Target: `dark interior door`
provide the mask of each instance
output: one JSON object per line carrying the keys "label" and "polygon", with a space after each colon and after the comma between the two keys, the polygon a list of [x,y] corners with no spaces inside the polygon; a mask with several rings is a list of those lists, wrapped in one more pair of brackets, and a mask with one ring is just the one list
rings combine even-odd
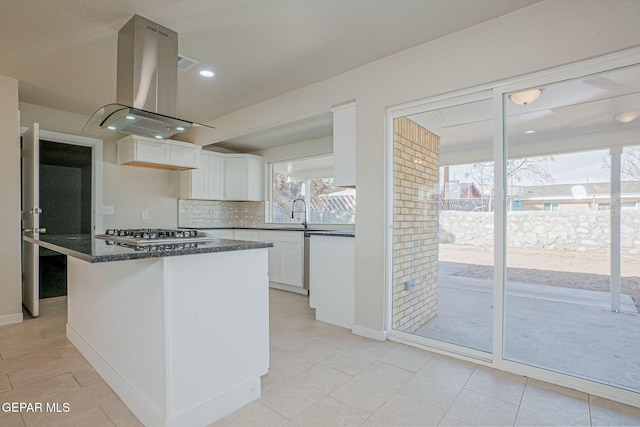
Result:
{"label": "dark interior door", "polygon": [[[87,147],[40,140],[40,204],[42,211],[40,218],[42,226],[47,228],[47,235],[91,234],[91,209],[92,149]],[[40,298],[47,298],[66,295],[66,256],[41,248],[40,255]]]}

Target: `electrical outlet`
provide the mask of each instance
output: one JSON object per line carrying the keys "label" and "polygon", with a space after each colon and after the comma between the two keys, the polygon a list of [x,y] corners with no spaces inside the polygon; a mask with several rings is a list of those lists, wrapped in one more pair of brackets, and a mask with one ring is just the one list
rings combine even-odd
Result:
{"label": "electrical outlet", "polygon": [[106,206],[103,206],[102,209],[102,215],[114,215],[114,206],[110,205]]}
{"label": "electrical outlet", "polygon": [[414,279],[412,279],[405,282],[405,290],[407,291],[411,291],[415,290],[415,284],[416,284]]}
{"label": "electrical outlet", "polygon": [[141,218],[144,220],[148,220],[149,218],[149,211],[145,210],[141,211]]}

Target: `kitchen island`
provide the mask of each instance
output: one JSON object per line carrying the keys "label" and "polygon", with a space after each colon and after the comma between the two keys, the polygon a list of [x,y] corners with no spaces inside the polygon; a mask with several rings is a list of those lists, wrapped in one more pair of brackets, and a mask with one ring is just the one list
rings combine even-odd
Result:
{"label": "kitchen island", "polygon": [[60,236],[42,236],[38,239],[30,237],[24,239],[67,256],[68,310],[67,337],[111,387],[145,425],[180,426],[204,426],[260,397],[260,377],[267,373],[269,362],[267,249],[271,244],[219,239],[203,242],[169,245],[149,245],[143,248],[118,245],[86,235]]}

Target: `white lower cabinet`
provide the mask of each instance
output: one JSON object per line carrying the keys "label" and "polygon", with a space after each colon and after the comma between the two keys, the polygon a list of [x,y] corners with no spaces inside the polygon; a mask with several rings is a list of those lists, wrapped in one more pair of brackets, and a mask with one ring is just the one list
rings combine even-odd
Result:
{"label": "white lower cabinet", "polygon": [[267,231],[260,231],[260,241],[272,243],[274,246],[268,249],[269,257],[269,280],[272,287],[296,292],[306,294],[308,290],[304,289],[303,275],[304,264],[304,246],[303,239],[305,234],[301,231],[281,231],[269,230]]}
{"label": "white lower cabinet", "polygon": [[280,242],[274,242],[274,246],[278,249],[281,259],[280,282],[294,286],[303,287],[303,273],[302,269],[303,255],[303,250],[302,243]]}
{"label": "white lower cabinet", "polygon": [[281,262],[282,256],[280,255],[281,249],[275,245],[272,247],[268,248],[268,270],[269,282],[281,281],[279,280],[282,275],[281,270]]}
{"label": "white lower cabinet", "polygon": [[242,229],[235,229],[234,232],[234,238],[238,240],[257,241],[261,241],[260,232],[256,230]]}
{"label": "white lower cabinet", "polygon": [[300,231],[261,230],[255,229],[213,229],[203,230],[209,236],[229,239],[253,241],[260,241],[272,243],[273,247],[268,248],[268,269],[269,283],[271,287],[307,295],[309,290],[304,289],[304,233]]}
{"label": "white lower cabinet", "polygon": [[316,309],[316,319],[325,322],[351,329],[353,328],[355,307],[355,272],[354,268],[355,256],[355,238],[317,235],[312,234],[310,241],[310,306]]}
{"label": "white lower cabinet", "polygon": [[216,237],[216,238],[225,239],[234,239],[234,230],[232,229],[218,229],[216,230],[203,230],[207,236]]}

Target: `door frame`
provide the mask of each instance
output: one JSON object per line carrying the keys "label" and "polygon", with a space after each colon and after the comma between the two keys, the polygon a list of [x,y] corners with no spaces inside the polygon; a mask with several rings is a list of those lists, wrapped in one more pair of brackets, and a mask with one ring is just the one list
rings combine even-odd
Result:
{"label": "door frame", "polygon": [[[74,145],[88,147],[92,148],[92,224],[91,228],[94,235],[103,232],[102,204],[103,202],[103,140],[94,138],[39,129],[40,139],[63,144]],[[21,126],[20,131],[21,138],[29,128]]]}
{"label": "door frame", "polygon": [[[102,206],[103,192],[103,141],[99,139],[44,130],[40,129],[38,139],[64,144],[90,147],[92,152],[92,182],[91,186],[92,196],[91,234],[94,235],[98,232],[103,232]],[[34,317],[39,315],[39,297],[34,302],[35,306],[32,309]],[[20,133],[21,137],[30,129],[26,127],[20,127]],[[21,244],[24,249],[24,244],[33,244],[22,240]],[[21,270],[24,276],[24,264],[22,261]],[[34,282],[33,286],[38,288],[39,284]],[[24,279],[23,281],[21,290],[24,291]],[[36,262],[34,268],[38,269],[38,263]],[[38,157],[38,168],[41,160]]]}
{"label": "door frame", "polygon": [[[39,123],[34,123],[32,127],[24,133],[21,145],[21,223],[22,234],[28,233],[37,238],[40,231],[39,218],[40,214],[39,203],[40,192],[39,187],[40,181],[39,172]],[[21,256],[22,278],[21,283],[22,303],[32,317],[37,317],[39,313],[39,246],[30,242],[26,242],[23,237],[21,244]]]}
{"label": "door frame", "polygon": [[[492,368],[578,390],[593,395],[631,405],[637,406],[638,393],[605,384],[515,362],[503,358],[504,300],[506,269],[506,203],[505,199],[506,179],[505,167],[506,149],[503,124],[504,112],[503,97],[511,92],[620,68],[640,64],[640,47],[626,50],[510,79],[490,83],[413,102],[388,107],[386,111],[385,130],[385,179],[385,264],[386,268],[385,287],[385,334],[391,340]],[[494,285],[493,352],[489,355],[457,345],[417,338],[411,334],[395,331],[392,326],[393,246],[393,202],[394,198],[393,173],[393,119],[456,104],[472,101],[483,92],[493,91],[494,127],[493,155],[495,180],[494,255]]]}

